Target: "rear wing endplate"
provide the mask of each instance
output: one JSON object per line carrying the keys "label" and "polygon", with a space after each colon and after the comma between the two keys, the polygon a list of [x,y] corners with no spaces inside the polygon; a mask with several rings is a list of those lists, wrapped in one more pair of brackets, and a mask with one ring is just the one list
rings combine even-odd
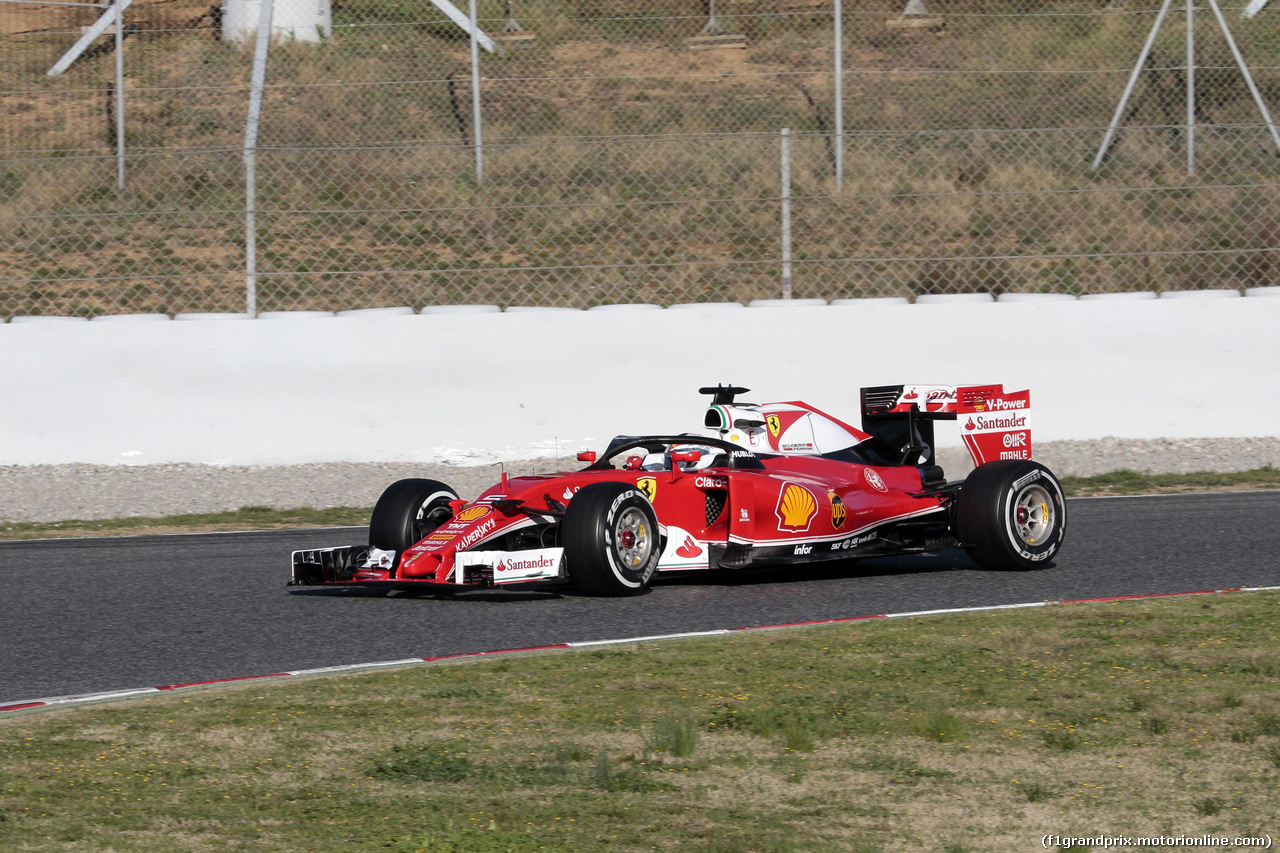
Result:
{"label": "rear wing endplate", "polygon": [[868,387],[861,390],[863,430],[896,447],[927,446],[931,453],[934,446],[933,420],[959,420],[961,438],[975,465],[1001,459],[1031,459],[1030,390],[1006,392],[1001,384],[957,386],[923,385],[901,385]]}

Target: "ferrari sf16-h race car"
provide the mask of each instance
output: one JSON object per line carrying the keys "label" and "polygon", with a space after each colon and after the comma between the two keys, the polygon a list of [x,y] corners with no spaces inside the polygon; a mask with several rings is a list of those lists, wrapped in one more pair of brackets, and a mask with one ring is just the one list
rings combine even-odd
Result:
{"label": "ferrari sf16-h race car", "polygon": [[[602,454],[579,452],[580,470],[556,474],[507,477],[469,503],[443,482],[411,478],[390,484],[372,510],[368,545],[294,551],[291,585],[462,590],[531,582],[566,581],[593,595],[631,595],[645,590],[658,573],[741,569],[963,548],[979,566],[998,571],[1045,566],[1062,547],[1066,523],[1064,493],[1047,467],[1031,460],[1030,391],[1005,392],[1001,385],[943,386],[893,385],[861,389],[861,428],[854,427],[801,402],[754,404],[736,400],[749,389],[721,386],[700,389],[712,397],[700,434],[617,436]],[[955,419],[976,468],[962,481],[948,482],[934,460],[934,422]]]}

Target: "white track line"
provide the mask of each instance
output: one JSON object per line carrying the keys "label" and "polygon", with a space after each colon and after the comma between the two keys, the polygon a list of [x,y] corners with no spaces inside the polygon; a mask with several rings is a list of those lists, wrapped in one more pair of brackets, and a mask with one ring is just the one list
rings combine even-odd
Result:
{"label": "white track line", "polygon": [[307,677],[340,673],[356,673],[388,668],[497,656],[552,651],[578,650],[605,646],[729,635],[734,634],[839,624],[881,619],[906,618],[1044,607],[1054,605],[1115,602],[1222,593],[1280,591],[1280,585],[1168,593],[1155,593],[1054,601],[1044,601],[893,613],[761,626],[602,640],[562,643],[526,648],[496,650],[427,657],[413,657],[396,660],[298,670],[286,672],[228,678],[144,688],[13,702],[0,704],[0,715],[77,704],[109,701],[253,680]]}

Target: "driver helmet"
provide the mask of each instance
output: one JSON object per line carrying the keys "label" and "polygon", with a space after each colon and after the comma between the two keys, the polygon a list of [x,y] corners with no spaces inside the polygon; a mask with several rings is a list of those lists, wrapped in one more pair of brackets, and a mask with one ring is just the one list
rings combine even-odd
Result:
{"label": "driver helmet", "polygon": [[671,453],[676,452],[683,452],[698,451],[700,455],[697,461],[689,463],[681,463],[681,470],[688,471],[697,471],[718,465],[726,464],[723,458],[717,463],[717,456],[724,457],[724,451],[719,448],[704,444],[679,444],[670,446],[664,455],[667,466],[671,465]]}

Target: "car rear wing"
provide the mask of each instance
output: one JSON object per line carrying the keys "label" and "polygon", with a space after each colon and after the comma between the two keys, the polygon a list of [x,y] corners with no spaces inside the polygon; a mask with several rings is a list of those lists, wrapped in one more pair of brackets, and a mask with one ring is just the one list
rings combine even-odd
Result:
{"label": "car rear wing", "polygon": [[924,460],[932,460],[935,445],[933,422],[939,420],[958,420],[962,440],[976,466],[998,459],[1031,459],[1030,390],[1006,392],[1001,385],[941,386],[937,385],[894,385],[861,388],[863,430],[901,454],[901,464],[919,464]]}

